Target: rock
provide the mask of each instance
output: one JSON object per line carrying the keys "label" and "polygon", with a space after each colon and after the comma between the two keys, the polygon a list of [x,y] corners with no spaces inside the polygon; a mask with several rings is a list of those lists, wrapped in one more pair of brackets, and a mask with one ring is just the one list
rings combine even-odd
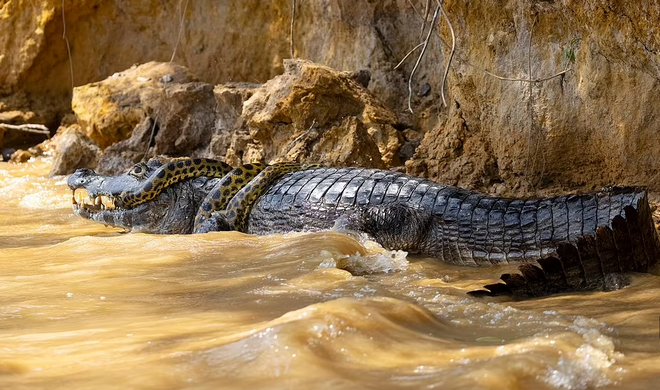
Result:
{"label": "rock", "polygon": [[475,132],[467,127],[461,108],[454,104],[450,109],[450,113],[447,118],[424,136],[420,143],[418,137],[415,141],[418,145],[411,160],[406,161],[406,169],[409,174],[434,178],[448,184],[484,190],[488,189],[493,183],[501,181],[496,160],[491,150],[489,141],[482,132]]}
{"label": "rock", "polygon": [[420,144],[421,140],[423,136],[420,132],[410,129],[405,129],[402,133],[404,141],[399,151],[399,159],[404,163],[412,158],[416,150]]}
{"label": "rock", "polygon": [[[81,87],[87,96],[96,91],[93,98],[98,104],[86,114],[88,134],[110,141],[111,136],[99,137],[116,129],[130,129],[130,136],[107,147],[104,151],[97,168],[101,173],[110,174],[124,171],[137,162],[152,155],[207,157],[221,158],[233,165],[255,161],[300,161],[319,162],[330,165],[355,165],[385,168],[399,164],[398,153],[402,137],[395,128],[396,116],[353,80],[351,74],[301,60],[286,61],[287,72],[262,85],[237,83],[214,86],[199,82],[179,82],[177,77],[165,84],[146,84],[127,72],[123,72],[120,90],[114,80],[98,83],[93,88]],[[136,67],[136,71],[154,68],[162,69],[159,64],[151,63]],[[147,145],[151,138],[151,143],[147,155]]]}
{"label": "rock", "polygon": [[368,88],[369,84],[371,80],[371,72],[367,69],[362,69],[357,71],[351,72],[348,73],[349,77],[357,83],[364,88]]}
{"label": "rock", "polygon": [[146,158],[148,152],[147,146],[150,141],[152,131],[155,131],[154,122],[152,119],[147,117],[142,120],[133,130],[130,138],[118,142],[110,146],[104,150],[95,169],[99,174],[112,175],[128,171],[129,168],[138,162]]}
{"label": "rock", "polygon": [[26,112],[18,110],[11,110],[9,111],[0,112],[0,123],[16,124],[14,125],[29,123],[33,122],[35,115],[33,112]]}
{"label": "rock", "polygon": [[8,161],[12,163],[24,163],[26,162],[31,158],[35,156],[32,153],[27,150],[24,150],[20,149],[22,150],[17,150],[12,153],[11,156]]}
{"label": "rock", "polygon": [[47,140],[40,144],[34,146],[27,149],[19,149],[17,150],[9,148],[10,149],[2,149],[3,159],[10,162],[15,163],[24,163],[28,162],[32,158],[42,156],[45,151],[43,145],[50,141]]}
{"label": "rock", "polygon": [[5,129],[0,126],[0,148],[9,149],[26,149],[31,146],[42,142],[48,138],[47,134],[34,133],[13,129]]}
{"label": "rock", "polygon": [[39,144],[27,149],[20,149],[13,152],[9,161],[16,163],[22,163],[26,162],[31,158],[46,155],[52,155],[54,158],[50,174],[50,176],[70,174],[79,168],[95,168],[101,154],[100,148],[82,131],[79,125],[74,124],[67,127],[61,126],[53,137]]}
{"label": "rock", "polygon": [[130,136],[135,126],[151,115],[165,88],[161,78],[168,75],[178,83],[187,83],[195,80],[194,76],[185,68],[172,63],[162,63],[150,62],[115,74],[100,82],[88,84],[74,89],[72,107],[78,122],[89,138],[93,140],[103,149]]}
{"label": "rock", "polygon": [[358,164],[362,166],[382,168],[399,165],[398,152],[401,142],[399,133],[393,126],[397,124],[397,117],[364,88],[354,81],[350,74],[340,72],[324,66],[301,60],[284,60],[285,73],[270,80],[249,99],[244,103],[243,114],[250,130],[251,140],[247,146],[244,159],[267,161],[275,160],[298,161],[316,161],[330,165]]}
{"label": "rock", "polygon": [[[114,174],[125,171],[135,163],[151,156],[158,155],[226,158],[234,163],[240,162],[241,158],[229,158],[237,153],[242,156],[243,150],[241,138],[249,134],[241,116],[241,108],[244,100],[248,98],[257,85],[244,83],[215,87],[209,84],[198,82],[178,83],[175,76],[173,81],[162,85],[147,100],[131,99],[133,106],[125,106],[123,110],[132,111],[152,112],[150,116],[144,116],[134,128],[130,137],[106,148],[97,168],[98,171],[107,174]],[[144,93],[137,88],[131,88],[131,94],[140,96]],[[114,93],[103,98],[110,101],[115,100]]]}
{"label": "rock", "polygon": [[43,141],[48,138],[48,134],[35,133],[14,128],[5,127],[1,124],[14,125],[40,124],[34,112],[28,111],[14,110],[2,111],[5,105],[0,102],[0,149],[10,150],[11,149],[27,148],[38,143]]}
{"label": "rock", "polygon": [[[59,116],[70,110],[72,88],[101,80],[136,63],[142,63],[155,59],[166,61],[171,58],[212,84],[243,81],[262,82],[282,73],[282,58],[289,58],[290,0],[201,2],[186,4],[184,13],[180,0],[145,0],[139,5],[102,1],[14,0],[0,5],[0,31],[12,31],[0,35],[0,98],[23,91],[28,94],[34,110],[40,113],[52,110]],[[361,3],[343,0],[331,0],[327,2],[298,2],[294,28],[296,56],[313,60],[341,70],[368,69],[377,76],[371,78],[371,85],[383,91],[393,91],[382,78],[418,40],[419,18],[406,4]],[[71,57],[62,38],[65,26]],[[394,95],[398,97],[401,91],[394,90]]]}
{"label": "rock", "polygon": [[347,116],[340,124],[321,131],[313,129],[305,132],[292,143],[292,148],[287,155],[274,159],[274,161],[294,161],[317,162],[324,165],[333,166],[355,166],[381,168],[386,168],[376,142],[370,135],[365,125],[354,116]]}
{"label": "rock", "polygon": [[71,125],[73,126],[60,128],[54,137],[48,141],[47,148],[51,149],[54,156],[53,164],[50,173],[51,176],[58,175],[63,175],[72,173],[79,168],[85,168],[96,167],[101,152],[99,146],[88,137],[86,135],[78,125]]}
{"label": "rock", "polygon": [[229,83],[215,86],[214,93],[217,104],[217,116],[216,125],[218,129],[212,136],[206,156],[224,156],[225,162],[234,166],[241,164],[243,160],[243,156],[251,139],[250,134],[245,119],[242,115],[244,102],[248,100],[262,85],[245,83]]}
{"label": "rock", "polygon": [[[456,3],[447,4],[446,10],[456,29],[458,51],[447,82],[447,96],[454,102],[437,115],[438,121],[428,126],[429,131],[407,167],[410,173],[421,174],[438,181],[464,185],[487,191],[500,181],[506,188],[506,193],[532,195],[545,188],[554,188],[558,191],[578,189],[584,191],[615,184],[648,185],[655,191],[660,190],[660,160],[655,159],[660,118],[652,102],[659,101],[658,75],[660,71],[660,26],[655,22],[660,15],[660,5],[641,6],[637,3],[620,1],[516,2],[481,1],[468,8]],[[502,80],[493,74],[523,81]],[[462,147],[456,149],[454,141],[461,141]],[[473,169],[463,168],[468,161]]]}

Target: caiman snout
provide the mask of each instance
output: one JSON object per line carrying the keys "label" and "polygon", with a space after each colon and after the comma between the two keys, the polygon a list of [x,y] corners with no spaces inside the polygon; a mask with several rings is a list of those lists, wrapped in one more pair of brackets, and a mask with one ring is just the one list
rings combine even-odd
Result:
{"label": "caiman snout", "polygon": [[106,181],[105,176],[100,176],[94,171],[90,169],[82,168],[76,170],[73,174],[69,176],[67,183],[69,187],[73,192],[73,196],[72,200],[74,211],[79,212],[81,210],[87,213],[109,210],[113,210],[115,207],[114,197],[103,188]]}
{"label": "caiman snout", "polygon": [[67,183],[70,189],[74,190],[86,186],[93,178],[97,176],[93,170],[85,168],[78,169],[72,174],[68,177]]}

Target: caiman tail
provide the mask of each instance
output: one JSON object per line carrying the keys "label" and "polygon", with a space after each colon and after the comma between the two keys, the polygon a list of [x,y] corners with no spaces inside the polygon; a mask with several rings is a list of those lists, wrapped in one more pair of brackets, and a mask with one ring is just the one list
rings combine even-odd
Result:
{"label": "caiman tail", "polygon": [[[504,282],[485,286],[489,295],[509,294],[526,297],[573,291],[614,290],[629,284],[628,272],[648,272],[656,265],[660,254],[660,242],[653,223],[646,189],[635,187],[609,188],[596,194],[595,199],[598,203],[597,208],[584,208],[583,221],[591,227],[596,220],[595,228],[587,230],[565,242],[558,243],[554,253],[536,260],[538,264],[524,264],[519,267],[521,274],[505,274],[501,277]],[[612,218],[605,222],[608,213]]]}

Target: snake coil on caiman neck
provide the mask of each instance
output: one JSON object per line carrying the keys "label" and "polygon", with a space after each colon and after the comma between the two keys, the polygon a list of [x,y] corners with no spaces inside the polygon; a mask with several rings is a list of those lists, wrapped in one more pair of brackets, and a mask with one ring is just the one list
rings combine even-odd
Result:
{"label": "snake coil on caiman neck", "polygon": [[[141,188],[134,190],[121,193],[117,198],[116,204],[125,208],[131,208],[149,201],[158,195],[163,189],[183,180],[203,176],[221,178],[228,174],[234,168],[223,162],[211,159],[201,158],[177,158],[165,164],[152,173],[144,182]],[[129,175],[140,177],[147,170],[140,164],[138,164],[129,171]]]}

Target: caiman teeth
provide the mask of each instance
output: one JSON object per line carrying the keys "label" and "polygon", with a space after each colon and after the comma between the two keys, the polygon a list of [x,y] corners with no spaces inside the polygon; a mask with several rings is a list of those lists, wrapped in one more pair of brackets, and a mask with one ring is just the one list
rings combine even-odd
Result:
{"label": "caiman teeth", "polygon": [[114,198],[107,196],[103,195],[99,197],[99,200],[104,208],[109,209],[115,209],[115,207]]}
{"label": "caiman teeth", "polygon": [[89,197],[88,191],[82,188],[78,188],[73,191],[73,200],[74,204],[83,204],[85,203],[85,199]]}
{"label": "caiman teeth", "polygon": [[115,205],[114,200],[111,196],[101,195],[93,196],[90,194],[84,188],[80,188],[73,191],[72,202],[74,206],[78,206],[85,210],[90,211],[100,211],[111,210],[115,209]]}

